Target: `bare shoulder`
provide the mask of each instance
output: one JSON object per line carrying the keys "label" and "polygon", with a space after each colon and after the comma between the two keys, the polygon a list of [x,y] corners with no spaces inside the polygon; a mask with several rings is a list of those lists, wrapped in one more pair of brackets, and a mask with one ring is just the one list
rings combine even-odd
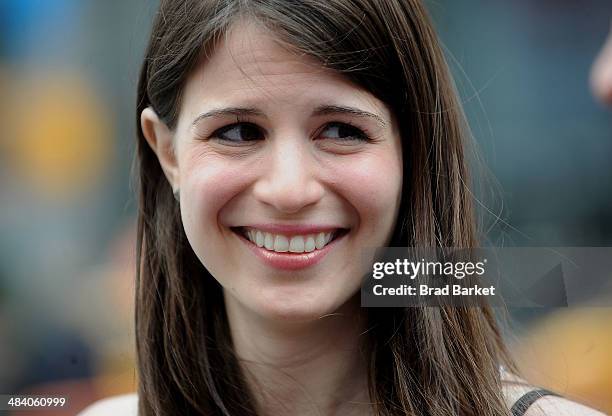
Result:
{"label": "bare shoulder", "polygon": [[[607,416],[603,413],[573,401],[562,397],[548,395],[538,398],[527,410],[523,416]],[[520,397],[529,392],[539,388],[530,384],[517,376],[506,372],[502,372],[502,381],[504,388],[504,395],[510,408]]]}
{"label": "bare shoulder", "polygon": [[127,394],[109,397],[98,401],[89,406],[76,416],[105,416],[109,415],[120,416],[137,416],[138,412],[137,408],[138,398],[136,393]]}
{"label": "bare shoulder", "polygon": [[525,414],[525,416],[547,416],[551,415],[560,416],[605,416],[604,413],[564,398],[552,396],[545,396],[540,398],[529,408]]}

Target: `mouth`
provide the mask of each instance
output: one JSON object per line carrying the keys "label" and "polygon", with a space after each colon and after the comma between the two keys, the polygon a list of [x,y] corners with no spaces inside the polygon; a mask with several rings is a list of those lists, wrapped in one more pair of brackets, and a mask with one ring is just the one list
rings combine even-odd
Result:
{"label": "mouth", "polygon": [[230,227],[231,231],[237,235],[258,258],[268,265],[278,269],[293,270],[304,268],[318,263],[349,233],[350,229],[339,228],[311,234],[293,235],[273,234],[247,227]]}
{"label": "mouth", "polygon": [[315,233],[295,235],[275,234],[247,227],[233,227],[229,229],[233,232],[259,248],[278,253],[286,253],[295,254],[308,253],[322,249],[336,240],[342,237],[350,231],[346,228],[339,228]]}

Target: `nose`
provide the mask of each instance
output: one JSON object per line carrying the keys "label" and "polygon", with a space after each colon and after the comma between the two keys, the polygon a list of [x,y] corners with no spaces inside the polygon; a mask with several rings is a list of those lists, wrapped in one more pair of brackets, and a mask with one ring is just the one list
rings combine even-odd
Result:
{"label": "nose", "polygon": [[260,168],[261,175],[254,186],[253,191],[255,198],[283,213],[295,213],[314,204],[321,199],[324,193],[324,188],[318,177],[319,170],[316,161],[311,153],[306,140],[279,139],[266,150],[269,151]]}

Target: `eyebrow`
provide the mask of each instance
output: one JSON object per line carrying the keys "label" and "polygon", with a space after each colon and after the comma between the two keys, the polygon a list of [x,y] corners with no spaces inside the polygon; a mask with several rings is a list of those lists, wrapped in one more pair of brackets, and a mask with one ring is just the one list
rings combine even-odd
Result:
{"label": "eyebrow", "polygon": [[[374,120],[384,128],[387,124],[381,116],[355,107],[334,105],[323,105],[316,107],[311,116],[317,116],[339,114],[345,114],[358,117],[375,119]],[[243,116],[255,116],[265,118],[267,118],[265,114],[259,109],[251,107],[225,107],[211,110],[202,114],[198,115],[192,123],[193,126],[203,119],[227,116],[232,116],[236,117]]]}

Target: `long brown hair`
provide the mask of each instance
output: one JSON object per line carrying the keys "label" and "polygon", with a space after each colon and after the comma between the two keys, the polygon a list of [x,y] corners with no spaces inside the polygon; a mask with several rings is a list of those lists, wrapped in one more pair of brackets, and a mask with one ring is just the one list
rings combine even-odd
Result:
{"label": "long brown hair", "polygon": [[[264,26],[297,52],[308,54],[363,87],[389,106],[399,121],[402,144],[404,176],[400,212],[390,246],[453,247],[473,247],[478,244],[465,155],[467,131],[462,110],[430,20],[420,0],[301,0],[161,0],[139,79],[137,105],[139,197],[136,302],[136,331],[140,415],[256,415],[256,407],[233,349],[220,285],[195,256],[184,234],[177,204],[156,157],[143,136],[138,117],[150,105],[169,128],[175,128],[185,79],[204,53],[211,53],[232,24],[246,18]],[[369,329],[363,337],[368,357],[369,391],[374,415],[500,415],[509,413],[503,399],[499,368],[503,364],[512,366],[490,307],[371,308],[367,312]]]}

